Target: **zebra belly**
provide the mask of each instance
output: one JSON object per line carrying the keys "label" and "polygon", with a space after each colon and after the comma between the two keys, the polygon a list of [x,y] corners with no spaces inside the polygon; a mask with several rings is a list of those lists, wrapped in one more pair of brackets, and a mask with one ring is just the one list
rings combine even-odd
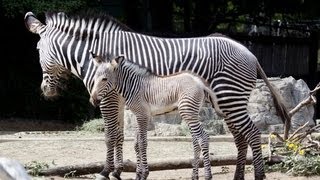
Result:
{"label": "zebra belly", "polygon": [[171,112],[177,110],[177,106],[178,104],[179,103],[175,102],[171,104],[159,105],[161,104],[154,105],[156,104],[149,104],[150,109],[151,113],[152,116],[159,115]]}

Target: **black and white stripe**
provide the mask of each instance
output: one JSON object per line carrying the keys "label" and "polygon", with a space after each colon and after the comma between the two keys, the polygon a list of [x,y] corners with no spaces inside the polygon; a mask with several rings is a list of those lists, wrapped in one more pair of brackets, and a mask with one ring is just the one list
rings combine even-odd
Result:
{"label": "black and white stripe", "polygon": [[[202,77],[210,86],[217,96],[219,107],[227,115],[226,122],[235,137],[235,142],[239,151],[235,179],[243,179],[245,157],[249,144],[253,150],[253,155],[256,179],[262,179],[264,174],[260,143],[260,136],[259,132],[250,119],[246,109],[249,96],[257,77],[257,70],[260,66],[255,57],[249,50],[239,43],[226,37],[213,35],[206,37],[173,39],[154,37],[132,32],[128,28],[111,18],[101,17],[84,18],[76,17],[68,18],[64,13],[47,15],[46,20],[46,25],[42,24],[32,13],[26,13],[25,20],[27,27],[31,32],[39,34],[41,38],[38,47],[40,54],[40,62],[44,71],[44,76],[59,79],[59,74],[56,67],[62,67],[82,79],[89,92],[91,92],[93,85],[93,79],[96,69],[89,57],[90,50],[98,55],[109,56],[122,55],[159,76],[164,76],[183,71],[189,71]],[[101,102],[101,111],[106,123],[106,130],[108,153],[107,164],[102,174],[107,176],[114,167],[110,148],[113,150],[122,149],[112,146],[116,144],[110,140],[119,141],[118,145],[122,146],[123,134],[118,128],[124,122],[120,122],[123,117],[123,105],[116,93],[112,92]],[[116,154],[117,159],[122,160],[122,154]],[[50,81],[42,84],[53,83]],[[121,170],[121,161],[119,166]]]}
{"label": "black and white stripe", "polygon": [[[96,56],[94,59],[99,64],[95,76],[95,84],[91,94],[91,101],[95,104],[101,100],[109,91],[114,90],[124,97],[127,107],[137,116],[137,135],[135,143],[137,158],[137,175],[138,179],[146,179],[149,173],[147,161],[146,147],[147,145],[147,131],[148,123],[152,116],[161,114],[178,109],[182,118],[188,125],[193,138],[194,152],[195,159],[194,160],[192,179],[199,179],[198,170],[200,159],[200,153],[202,152],[204,159],[205,175],[205,179],[212,179],[210,160],[209,157],[209,149],[208,136],[199,120],[199,116],[200,108],[203,104],[206,98],[205,93],[206,91],[214,101],[212,102],[216,102],[216,96],[212,93],[211,89],[207,88],[203,81],[196,76],[189,73],[180,73],[172,76],[160,77],[154,75],[144,68],[142,68],[132,62],[125,60],[122,56],[110,61]],[[218,105],[213,103],[215,109],[220,112]]]}

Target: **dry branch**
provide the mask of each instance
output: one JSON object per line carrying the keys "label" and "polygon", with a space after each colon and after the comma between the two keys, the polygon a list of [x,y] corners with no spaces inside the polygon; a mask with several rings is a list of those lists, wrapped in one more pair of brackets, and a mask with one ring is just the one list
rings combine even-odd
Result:
{"label": "dry branch", "polygon": [[284,138],[285,140],[289,138],[288,137],[290,129],[291,126],[288,125],[289,122],[291,124],[291,117],[303,107],[306,106],[316,104],[316,99],[315,95],[320,88],[320,83],[318,83],[316,87],[312,90],[309,92],[309,96],[307,98],[302,101],[296,106],[291,110],[290,110],[288,114],[289,116],[289,120],[285,121]]}
{"label": "dry branch", "polygon": [[[98,162],[94,163],[84,164],[79,165],[65,166],[58,167],[46,169],[41,171],[38,175],[49,176],[63,176],[68,173],[73,172],[72,174],[76,176],[81,175],[99,173],[103,169],[105,162]],[[167,170],[192,168],[192,164],[193,160],[191,159],[180,159],[178,160],[149,162],[149,170],[152,171]],[[235,165],[237,156],[230,155],[228,156],[217,156],[211,157],[210,161],[212,166],[216,166]],[[124,163],[124,172],[135,172],[136,168],[136,163],[129,160],[125,160]],[[247,158],[246,164],[252,164],[252,158]],[[203,167],[203,163],[201,160],[200,167]]]}
{"label": "dry branch", "polygon": [[309,96],[298,104],[298,105],[291,110],[290,109],[289,116],[291,117],[297,112],[304,106],[311,105],[315,104],[317,102],[315,96],[316,92],[320,89],[320,83],[318,83],[316,87],[314,89],[309,92]]}

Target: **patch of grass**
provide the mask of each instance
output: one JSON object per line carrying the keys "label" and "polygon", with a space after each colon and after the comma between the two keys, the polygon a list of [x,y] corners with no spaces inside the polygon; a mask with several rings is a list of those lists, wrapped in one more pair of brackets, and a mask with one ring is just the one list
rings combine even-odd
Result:
{"label": "patch of grass", "polygon": [[191,134],[190,130],[187,124],[183,121],[182,122],[179,128],[178,127],[179,133],[179,135],[182,136],[190,136]]}
{"label": "patch of grass", "polygon": [[95,119],[85,122],[84,122],[82,126],[78,127],[77,128],[78,131],[84,131],[93,133],[97,133],[104,132],[104,122],[102,118],[98,118],[100,119]]}
{"label": "patch of grass", "polygon": [[39,173],[43,170],[49,168],[49,165],[46,163],[44,162],[32,161],[30,162],[26,164],[25,163],[25,167],[28,172],[28,174],[32,175],[33,176],[39,176]]}
{"label": "patch of grass", "polygon": [[265,165],[267,166],[265,168],[266,172],[273,172],[277,171],[295,176],[309,176],[320,175],[320,156],[308,156],[294,155],[290,155],[292,156],[287,156],[283,162],[279,164],[277,164],[270,166]]}
{"label": "patch of grass", "polygon": [[225,174],[230,172],[230,168],[226,166],[222,166],[221,168],[221,172]]}

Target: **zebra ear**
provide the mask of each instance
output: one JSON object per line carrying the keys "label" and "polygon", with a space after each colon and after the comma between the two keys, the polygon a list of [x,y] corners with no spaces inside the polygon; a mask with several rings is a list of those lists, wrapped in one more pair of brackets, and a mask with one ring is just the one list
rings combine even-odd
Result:
{"label": "zebra ear", "polygon": [[25,25],[28,30],[33,33],[38,34],[39,34],[39,31],[42,26],[43,26],[45,25],[41,23],[32,12],[28,12],[28,14],[27,12],[24,18]]}
{"label": "zebra ear", "polygon": [[119,56],[117,57],[113,59],[112,58],[111,64],[113,67],[117,67],[124,59],[124,56]]}
{"label": "zebra ear", "polygon": [[119,65],[124,59],[124,56],[121,55],[121,56],[116,57],[115,60]]}

